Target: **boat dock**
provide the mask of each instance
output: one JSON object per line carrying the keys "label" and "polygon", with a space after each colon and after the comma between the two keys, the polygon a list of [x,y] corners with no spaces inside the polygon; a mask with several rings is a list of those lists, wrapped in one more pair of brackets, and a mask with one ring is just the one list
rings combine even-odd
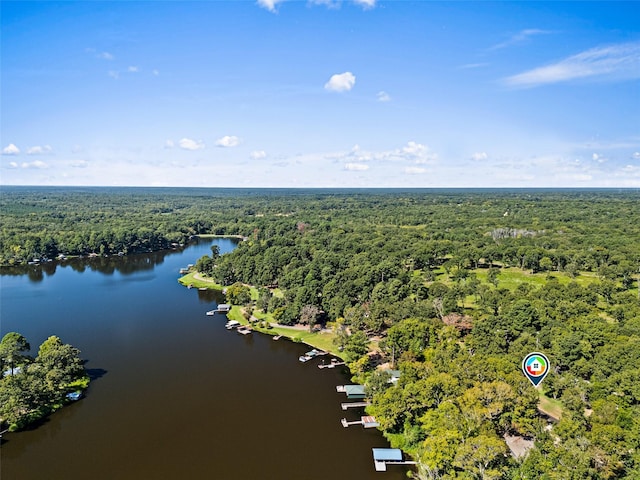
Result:
{"label": "boat dock", "polygon": [[218,309],[207,311],[205,315],[212,316],[217,313],[221,313],[226,314],[227,312],[228,314],[231,309],[231,305],[225,304],[219,304],[217,308]]}
{"label": "boat dock", "polygon": [[336,386],[336,391],[339,393],[345,393],[348,399],[357,400],[362,400],[366,397],[365,388],[363,385],[354,384],[356,385],[340,385]]}
{"label": "boat dock", "polygon": [[404,461],[401,449],[383,448],[373,448],[373,454],[375,470],[378,471],[387,471],[387,465],[415,465],[416,461]]}
{"label": "boat dock", "polygon": [[332,358],[329,364],[324,363],[320,364],[318,364],[318,368],[322,369],[327,368],[334,368],[338,366],[342,366],[347,364],[344,362],[340,362],[337,358]]}
{"label": "boat dock", "polygon": [[379,426],[379,424],[373,416],[362,416],[360,420],[354,421],[349,421],[345,418],[341,419],[341,424],[346,428],[352,425],[361,425],[365,428],[374,428]]}
{"label": "boat dock", "polygon": [[342,410],[347,410],[350,408],[354,408],[365,407],[370,405],[370,402],[366,401],[361,402],[341,403],[341,406]]}
{"label": "boat dock", "polygon": [[311,349],[313,350],[307,352],[299,357],[299,361],[303,363],[308,361],[314,358],[319,356],[326,355],[328,352],[323,351],[315,349]]}
{"label": "boat dock", "polygon": [[246,326],[240,326],[236,328],[236,331],[241,334],[244,335],[250,334],[252,331],[250,327]]}

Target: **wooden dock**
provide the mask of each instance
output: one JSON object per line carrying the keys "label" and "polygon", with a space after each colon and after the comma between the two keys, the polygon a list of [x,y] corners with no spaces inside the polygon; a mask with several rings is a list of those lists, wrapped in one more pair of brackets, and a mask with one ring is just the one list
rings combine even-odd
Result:
{"label": "wooden dock", "polygon": [[360,420],[354,421],[349,421],[345,418],[341,419],[341,424],[346,428],[352,425],[361,425],[365,428],[374,428],[379,426],[379,423],[375,419],[375,417],[371,416],[362,416]]}
{"label": "wooden dock", "polygon": [[328,364],[324,363],[320,364],[318,364],[318,368],[322,369],[326,368],[330,368],[330,369],[334,368],[338,366],[342,366],[346,364],[345,362],[333,361],[336,359],[332,359],[330,363]]}
{"label": "wooden dock", "polygon": [[350,408],[352,408],[365,407],[370,405],[370,402],[366,401],[363,402],[362,402],[341,403],[341,406],[342,410],[347,410]]}

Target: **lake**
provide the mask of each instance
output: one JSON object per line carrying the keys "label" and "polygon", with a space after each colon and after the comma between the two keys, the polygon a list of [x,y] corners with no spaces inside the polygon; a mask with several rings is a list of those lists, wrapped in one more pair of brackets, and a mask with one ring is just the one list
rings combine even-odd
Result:
{"label": "lake", "polygon": [[302,364],[297,358],[309,348],[304,345],[255,333],[244,336],[224,328],[225,317],[204,315],[224,299],[214,293],[185,288],[178,283],[179,270],[209,252],[214,241],[223,253],[233,250],[235,239],[202,240],[183,250],[122,257],[83,259],[5,271],[0,278],[0,336],[12,330],[23,334],[32,345],[32,353],[51,334],[80,349],[93,379],[85,398],[53,414],[45,423],[30,431],[6,434],[0,450],[0,477],[4,480],[50,480],[75,478],[106,479],[291,479],[377,479],[394,480],[406,478],[405,467],[391,466],[386,473],[374,472],[371,447],[389,447],[379,431],[358,426],[342,427],[340,419],[356,420],[362,411],[342,411],[340,405],[346,398],[334,386],[350,382],[346,370],[317,369],[318,359]]}

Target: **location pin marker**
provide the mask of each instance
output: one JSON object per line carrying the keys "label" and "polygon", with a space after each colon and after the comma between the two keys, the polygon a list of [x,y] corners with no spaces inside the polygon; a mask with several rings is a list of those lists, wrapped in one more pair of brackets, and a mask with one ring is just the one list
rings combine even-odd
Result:
{"label": "location pin marker", "polygon": [[535,387],[539,385],[549,372],[550,364],[548,358],[543,354],[538,352],[534,352],[527,355],[523,360],[522,367],[523,372]]}

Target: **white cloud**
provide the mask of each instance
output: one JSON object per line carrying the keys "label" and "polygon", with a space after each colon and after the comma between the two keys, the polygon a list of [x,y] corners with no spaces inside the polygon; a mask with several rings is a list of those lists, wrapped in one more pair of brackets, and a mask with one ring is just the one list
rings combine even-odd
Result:
{"label": "white cloud", "polygon": [[102,59],[111,61],[115,59],[114,55],[108,52],[102,52],[97,55],[97,57]]}
{"label": "white cloud", "polygon": [[507,40],[492,47],[488,50],[496,50],[519,44],[523,43],[532,37],[538,35],[552,33],[549,31],[538,29],[525,29],[513,35]]}
{"label": "white cloud", "polygon": [[388,150],[373,152],[363,151],[359,145],[355,145],[349,152],[331,155],[325,157],[335,160],[342,161],[346,161],[354,165],[364,164],[370,162],[388,163],[389,162],[409,162],[415,165],[431,163],[438,159],[438,155],[430,150],[427,146],[410,140],[404,147],[393,150]]}
{"label": "white cloud", "polygon": [[257,0],[257,4],[261,7],[266,9],[273,13],[277,12],[277,8],[276,8],[278,4],[283,2],[283,0]]}
{"label": "white cloud", "polygon": [[236,136],[227,136],[229,135],[222,137],[216,141],[216,145],[220,147],[234,147],[240,144],[240,139]]}
{"label": "white cloud", "polygon": [[351,170],[357,169],[359,165],[365,165],[372,162],[380,164],[399,163],[409,163],[413,166],[418,165],[422,165],[435,162],[438,158],[438,155],[430,150],[427,146],[420,143],[411,141],[403,147],[392,150],[385,150],[374,152],[368,152],[361,149],[359,145],[355,145],[349,152],[329,155],[325,157],[339,162],[345,162],[352,167],[346,169]]}
{"label": "white cloud", "polygon": [[634,159],[639,160],[640,160],[640,152],[634,152],[632,156]]}
{"label": "white cloud", "polygon": [[409,155],[418,156],[425,152],[427,148],[426,146],[413,141],[410,141],[406,146],[402,148],[402,152]]}
{"label": "white cloud", "polygon": [[329,91],[339,92],[348,91],[352,89],[355,84],[356,78],[351,72],[345,72],[341,74],[336,74],[332,75],[328,82],[324,86],[325,89]]}
{"label": "white cloud", "polygon": [[89,163],[87,161],[83,160],[74,160],[76,161],[72,161],[69,165],[74,168],[84,168],[88,167]]}
{"label": "white cloud", "polygon": [[391,98],[388,93],[385,92],[385,91],[381,91],[377,93],[377,97],[378,101],[383,102],[387,102],[391,100]]}
{"label": "white cloud", "polygon": [[404,169],[404,173],[412,175],[417,174],[423,174],[427,172],[427,169],[420,167],[407,167],[405,168]]}
{"label": "white cloud", "polygon": [[21,168],[26,169],[44,169],[49,167],[46,163],[39,160],[36,160],[32,162],[24,162],[21,164]]}
{"label": "white cloud", "polygon": [[129,66],[127,70],[127,71],[131,73],[135,73],[139,72],[139,67],[137,66]]}
{"label": "white cloud", "polygon": [[411,160],[418,164],[430,163],[438,159],[438,155],[430,150],[427,146],[410,140],[407,145],[389,155],[389,158],[403,160]]}
{"label": "white cloud", "polygon": [[5,155],[18,155],[20,152],[20,150],[15,144],[11,143],[2,150],[2,154]]}
{"label": "white cloud", "polygon": [[250,154],[250,158],[254,160],[258,160],[261,159],[266,158],[267,154],[264,150],[259,150],[255,151],[252,151]]}
{"label": "white cloud", "polygon": [[43,146],[36,146],[30,147],[26,150],[27,155],[43,155],[50,154],[54,151],[50,145],[45,145]]}
{"label": "white cloud", "polygon": [[109,72],[108,70],[108,76],[116,80],[120,79],[119,78],[119,72],[114,70],[110,70]]}
{"label": "white cloud", "polygon": [[460,69],[474,69],[486,67],[490,65],[489,63],[472,63],[468,64],[465,64],[458,67]]}
{"label": "white cloud", "polygon": [[166,149],[170,149],[175,147],[175,143],[173,140],[169,139],[165,141],[164,148]]}
{"label": "white cloud", "polygon": [[471,159],[475,161],[480,161],[487,160],[488,158],[488,154],[485,152],[476,152],[471,155]]}
{"label": "white cloud", "polygon": [[349,162],[344,165],[344,169],[348,171],[365,171],[369,169],[369,165],[366,164]]}
{"label": "white cloud", "polygon": [[309,4],[321,5],[326,7],[330,9],[339,9],[341,6],[342,0],[308,0]]}
{"label": "white cloud", "polygon": [[204,148],[205,146],[203,142],[201,141],[196,141],[192,139],[186,138],[184,138],[179,141],[179,146],[183,149],[193,151],[199,150]]}
{"label": "white cloud", "polygon": [[[344,0],[307,0],[309,4],[316,5],[324,6],[330,9],[340,9]],[[361,7],[365,10],[371,9],[375,7],[377,0],[352,0],[352,3]]]}
{"label": "white cloud", "polygon": [[616,45],[594,48],[569,57],[558,62],[505,78],[503,82],[506,86],[528,88],[586,78],[606,79],[612,81],[640,78],[640,42],[631,42]]}
{"label": "white cloud", "polygon": [[13,161],[8,164],[8,168],[15,169],[19,168],[18,167],[18,163]]}
{"label": "white cloud", "polygon": [[355,4],[359,5],[366,9],[374,8],[376,4],[376,0],[353,0]]}

